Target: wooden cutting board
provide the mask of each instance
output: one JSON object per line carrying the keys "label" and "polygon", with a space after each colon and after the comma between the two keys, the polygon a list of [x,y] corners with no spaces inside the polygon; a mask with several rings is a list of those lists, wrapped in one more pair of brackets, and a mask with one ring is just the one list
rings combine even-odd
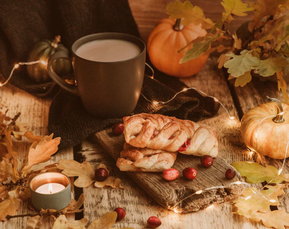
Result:
{"label": "wooden cutting board", "polygon": [[[239,185],[232,185],[227,188],[221,188],[205,191],[200,194],[191,195],[196,192],[214,186],[227,186],[232,182],[236,181],[240,178],[236,177],[229,181],[224,177],[225,171],[230,167],[223,159],[219,157],[214,160],[214,164],[209,168],[204,168],[200,166],[200,158],[198,157],[179,154],[173,167],[181,171],[187,167],[192,167],[198,169],[198,174],[196,179],[192,181],[188,181],[183,178],[182,177],[174,181],[169,182],[162,179],[161,173],[128,172],[125,172],[129,178],[133,180],[138,185],[155,201],[165,208],[180,213],[193,212],[198,211],[214,203],[222,203],[227,200],[232,199],[235,195],[241,191],[242,187]],[[117,159],[124,143],[124,139],[123,136],[114,136],[110,130],[106,130],[96,134],[96,139],[112,158]]]}

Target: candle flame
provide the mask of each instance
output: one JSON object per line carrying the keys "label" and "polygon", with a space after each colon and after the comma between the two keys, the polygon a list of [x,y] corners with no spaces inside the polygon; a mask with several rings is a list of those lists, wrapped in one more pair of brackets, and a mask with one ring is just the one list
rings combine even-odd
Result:
{"label": "candle flame", "polygon": [[48,186],[48,191],[51,195],[53,192],[53,188],[51,183],[49,183]]}

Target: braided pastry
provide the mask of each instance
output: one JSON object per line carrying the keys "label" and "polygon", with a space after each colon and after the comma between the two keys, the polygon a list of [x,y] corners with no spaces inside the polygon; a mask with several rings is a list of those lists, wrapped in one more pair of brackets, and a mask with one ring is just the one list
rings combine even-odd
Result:
{"label": "braided pastry", "polygon": [[138,148],[146,148],[163,150],[171,152],[179,152],[184,154],[200,156],[205,155],[209,155],[213,157],[216,157],[218,153],[218,142],[216,137],[207,127],[188,120],[182,120],[172,117],[156,114],[147,114],[143,113],[138,115],[128,116],[123,118],[124,124],[124,135],[126,143]]}
{"label": "braided pastry", "polygon": [[172,152],[168,152],[160,150],[144,149],[132,148],[128,148],[123,150],[120,154],[120,158],[117,159],[117,163],[116,164],[118,168],[122,171],[133,171],[154,172],[158,172],[172,167],[176,159],[177,153]]}

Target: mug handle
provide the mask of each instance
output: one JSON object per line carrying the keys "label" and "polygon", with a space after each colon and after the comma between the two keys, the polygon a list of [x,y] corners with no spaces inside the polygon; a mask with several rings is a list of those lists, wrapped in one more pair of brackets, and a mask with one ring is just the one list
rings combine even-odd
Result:
{"label": "mug handle", "polygon": [[70,58],[66,57],[54,57],[52,56],[48,63],[47,69],[48,71],[49,76],[51,77],[53,81],[57,83],[60,87],[71,93],[75,95],[79,95],[77,88],[77,86],[73,86],[67,83],[55,72],[53,68],[53,64],[59,59],[66,59],[70,61],[71,61]]}

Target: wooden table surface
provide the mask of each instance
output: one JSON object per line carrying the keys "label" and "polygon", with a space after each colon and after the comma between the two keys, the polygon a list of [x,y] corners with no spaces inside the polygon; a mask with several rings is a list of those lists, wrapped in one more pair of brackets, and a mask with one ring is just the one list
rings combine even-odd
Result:
{"label": "wooden table surface", "polygon": [[[117,207],[121,207],[126,208],[127,214],[126,218],[115,226],[120,228],[129,226],[136,229],[141,228],[145,228],[146,221],[149,216],[155,215],[160,217],[163,225],[159,228],[168,229],[190,229],[194,228],[203,229],[209,229],[213,228],[222,229],[238,229],[265,228],[259,224],[252,223],[244,218],[238,217],[233,215],[231,205],[227,204],[216,206],[194,213],[180,215],[163,209],[155,203],[139,188],[123,174],[121,174],[115,170],[117,176],[121,178],[124,184],[124,189],[98,189],[91,187],[80,190],[76,190],[76,196],[83,192],[85,199],[83,215],[75,215],[76,219],[83,216],[90,220],[94,219],[107,212],[112,210]],[[242,88],[235,88],[230,84],[222,73],[217,70],[215,60],[211,58],[201,73],[183,81],[189,86],[195,87],[210,95],[217,97],[236,118],[240,118],[247,110],[257,105],[266,101],[266,96],[278,97],[277,90],[277,86],[271,82],[261,82],[257,80]],[[50,100],[37,98],[25,92],[11,86],[0,88],[0,104],[7,106],[10,115],[22,112],[19,121],[25,123],[28,128],[36,134],[46,134]],[[219,139],[222,150],[220,152],[223,158],[230,164],[232,161],[243,160],[247,158],[241,153],[247,151],[240,139],[239,130],[236,123],[230,123],[224,109],[220,108],[218,115],[213,118],[203,121],[221,133]],[[157,1],[149,0],[135,1],[131,0],[130,3],[144,39],[148,33],[161,17],[165,17],[164,13],[160,13],[167,1]],[[115,167],[113,162],[106,154],[98,144],[87,141],[84,141],[81,146],[65,150],[56,154],[51,161],[56,162],[63,158],[79,160],[87,160],[94,164],[101,161],[113,168]],[[0,228],[14,229],[17,228],[26,228],[27,217],[19,217],[0,223]],[[28,144],[24,143],[16,144],[16,150],[22,152],[28,150]],[[212,15],[217,14],[218,8],[213,6],[218,3],[214,2],[209,11]],[[26,206],[22,206],[18,214],[30,213]],[[289,206],[287,197],[284,202]]]}

